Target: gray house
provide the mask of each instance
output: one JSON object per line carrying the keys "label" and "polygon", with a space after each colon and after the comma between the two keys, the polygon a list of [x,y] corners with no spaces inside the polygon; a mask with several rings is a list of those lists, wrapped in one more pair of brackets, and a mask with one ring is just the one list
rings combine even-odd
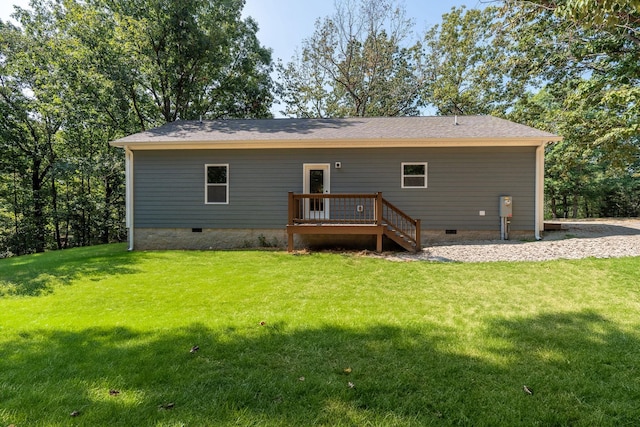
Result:
{"label": "gray house", "polygon": [[330,241],[342,246],[349,243],[370,244],[381,250],[383,241],[393,241],[410,250],[416,250],[429,241],[465,238],[540,237],[543,223],[544,148],[546,143],[561,140],[558,136],[488,115],[457,117],[408,117],[382,118],[179,121],[110,142],[126,151],[127,217],[130,249],[189,249],[234,248],[288,242],[289,249]]}

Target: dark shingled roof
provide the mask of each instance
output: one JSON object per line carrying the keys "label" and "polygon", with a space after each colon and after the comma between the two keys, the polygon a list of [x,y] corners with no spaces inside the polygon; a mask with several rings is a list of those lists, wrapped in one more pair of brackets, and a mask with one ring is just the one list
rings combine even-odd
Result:
{"label": "dark shingled roof", "polygon": [[490,116],[458,116],[456,125],[456,118],[449,116],[432,116],[430,117],[394,117],[327,119],[271,119],[249,120],[179,121],[169,123],[157,128],[128,136],[112,142],[115,146],[123,146],[127,144],[209,142],[256,141],[273,142],[277,141],[348,140],[404,140],[457,139],[461,140],[478,139],[538,139],[559,140],[559,136],[506,120]]}

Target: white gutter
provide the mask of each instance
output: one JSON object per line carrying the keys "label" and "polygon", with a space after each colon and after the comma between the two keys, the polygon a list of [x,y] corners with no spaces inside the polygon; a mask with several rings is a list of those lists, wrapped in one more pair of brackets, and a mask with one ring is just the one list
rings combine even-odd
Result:
{"label": "white gutter", "polygon": [[133,158],[133,151],[130,150],[128,146],[124,146],[125,154],[125,183],[126,193],[125,197],[126,215],[125,214],[126,222],[126,227],[128,231],[128,235],[129,245],[128,250],[131,251],[134,249],[134,219],[133,212],[134,208],[133,191],[133,169],[134,165]]}
{"label": "white gutter", "polygon": [[536,240],[542,240],[541,232],[544,228],[544,164],[545,142],[544,142],[536,148],[536,159],[535,182],[535,236]]}

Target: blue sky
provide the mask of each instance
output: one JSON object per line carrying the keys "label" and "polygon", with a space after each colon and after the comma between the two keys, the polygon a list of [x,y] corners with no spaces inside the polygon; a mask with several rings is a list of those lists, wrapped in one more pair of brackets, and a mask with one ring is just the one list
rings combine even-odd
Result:
{"label": "blue sky", "polygon": [[[286,62],[290,60],[296,48],[300,47],[302,39],[307,38],[312,35],[316,19],[332,15],[334,11],[334,0],[318,0],[314,1],[300,0],[246,0],[244,15],[253,17],[259,24],[258,36],[262,44],[273,49],[273,60],[280,58]],[[421,33],[427,28],[439,23],[443,14],[449,12],[452,7],[464,5],[468,8],[485,7],[487,0],[403,0],[409,18],[413,19],[415,25],[414,30]]]}
{"label": "blue sky", "polygon": [[[303,39],[312,35],[316,19],[331,15],[334,11],[334,0],[246,0],[244,15],[253,17],[258,23],[260,28],[258,36],[263,45],[272,49],[274,61],[280,58],[288,62]],[[468,8],[483,7],[488,0],[403,0],[408,16],[415,21],[415,31],[422,32],[428,27],[440,22],[442,14],[447,13],[452,7],[464,5]],[[0,0],[0,19],[7,21],[12,12],[14,4],[24,7],[28,7],[28,0]]]}

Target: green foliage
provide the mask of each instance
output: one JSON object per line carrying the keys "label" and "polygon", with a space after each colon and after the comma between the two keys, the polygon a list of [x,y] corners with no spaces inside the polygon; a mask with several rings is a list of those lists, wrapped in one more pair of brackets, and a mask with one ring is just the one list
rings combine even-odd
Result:
{"label": "green foliage", "polygon": [[[640,379],[636,366],[640,345],[637,311],[637,258],[598,260],[479,264],[399,263],[350,255],[318,254],[296,256],[277,252],[127,252],[124,245],[107,245],[0,260],[0,377],[1,425],[389,425],[522,425],[623,425],[636,422]],[[523,391],[524,384],[534,391],[532,396]]]}
{"label": "green foliage", "polygon": [[425,64],[431,79],[425,87],[425,97],[426,103],[435,107],[437,114],[446,115],[504,114],[511,100],[504,82],[506,59],[504,55],[503,41],[496,34],[496,27],[499,22],[497,18],[497,9],[493,7],[467,10],[461,6],[442,16],[442,24],[432,27],[425,35],[426,57]]}
{"label": "green foliage", "polygon": [[533,2],[543,6],[545,9],[554,11],[556,15],[566,20],[571,20],[577,22],[586,27],[595,26],[614,31],[618,31],[622,30],[633,35],[637,31],[633,28],[637,25],[637,18],[640,13],[640,2],[637,0],[564,0],[558,1],[538,0]]}
{"label": "green foliage", "polygon": [[204,118],[262,118],[270,116],[271,94],[271,58],[270,51],[259,44],[256,35],[258,29],[255,21],[241,19],[243,0],[223,0],[219,1],[187,0],[178,2],[170,0],[125,0],[116,2],[108,0],[96,0],[90,3],[89,9],[106,10],[104,18],[113,28],[113,43],[120,45],[119,60],[125,60],[130,71],[135,76],[131,81],[137,93],[156,105],[158,116],[150,118],[164,122]]}
{"label": "green foliage", "polygon": [[[3,153],[2,171],[14,176],[12,180],[5,178],[4,185],[23,184],[23,189],[13,189],[14,217],[23,216],[29,219],[28,223],[16,230],[16,234],[23,233],[31,245],[25,252],[35,251],[40,252],[44,251],[46,243],[47,206],[51,196],[48,184],[49,174],[55,162],[60,141],[56,136],[63,122],[64,101],[61,95],[61,72],[54,62],[56,41],[55,34],[44,24],[39,38],[34,38],[9,25],[0,27],[0,44],[3,53],[0,59],[0,110],[3,114],[3,119],[0,123],[0,147]],[[11,194],[10,187],[1,189],[4,194]]]}
{"label": "green foliage", "polygon": [[108,141],[176,119],[269,117],[271,101],[271,52],[258,43],[256,22],[241,19],[242,0],[205,1],[133,0],[114,1],[32,0],[29,10],[17,8],[15,16],[21,26],[17,28],[0,21],[0,145],[3,155],[0,159],[0,252],[2,256],[124,240],[124,157],[122,151],[109,147]]}
{"label": "green foliage", "polygon": [[[547,195],[551,202],[552,215],[558,215],[557,206],[562,205],[565,217],[571,209],[571,216],[590,216],[624,212],[637,215],[638,193],[633,190],[639,183],[638,177],[640,105],[638,99],[640,83],[640,44],[637,35],[640,18],[636,2],[597,2],[587,1],[533,2],[505,1],[503,30],[512,41],[511,48],[522,55],[513,55],[510,78],[528,90],[508,113],[507,117],[561,134],[566,140],[549,148],[547,159]],[[622,199],[616,195],[620,187],[610,184],[618,179],[621,186],[629,190],[628,197]],[[615,205],[625,199],[626,207]],[[542,96],[546,100],[543,104],[539,102]]]}
{"label": "green foliage", "polygon": [[[11,208],[9,221],[0,231],[4,254],[19,254],[44,251],[48,247],[60,248],[122,239],[122,204],[118,204],[114,194],[123,191],[121,154],[108,146],[107,142],[120,133],[106,122],[101,110],[109,101],[98,103],[91,93],[93,86],[84,84],[99,78],[91,66],[91,50],[66,34],[57,20],[61,12],[60,5],[34,1],[32,12],[21,11],[17,14],[22,28],[4,27],[1,32],[4,54],[1,75],[1,101],[6,119],[1,123],[0,142],[8,155],[0,166],[3,177],[0,194]],[[75,214],[86,220],[79,224],[71,220]]]}
{"label": "green foliage", "polygon": [[258,247],[265,248],[276,248],[280,246],[281,246],[276,237],[273,237],[271,241],[267,240],[267,239],[263,234],[259,234],[257,239],[258,241]]}

